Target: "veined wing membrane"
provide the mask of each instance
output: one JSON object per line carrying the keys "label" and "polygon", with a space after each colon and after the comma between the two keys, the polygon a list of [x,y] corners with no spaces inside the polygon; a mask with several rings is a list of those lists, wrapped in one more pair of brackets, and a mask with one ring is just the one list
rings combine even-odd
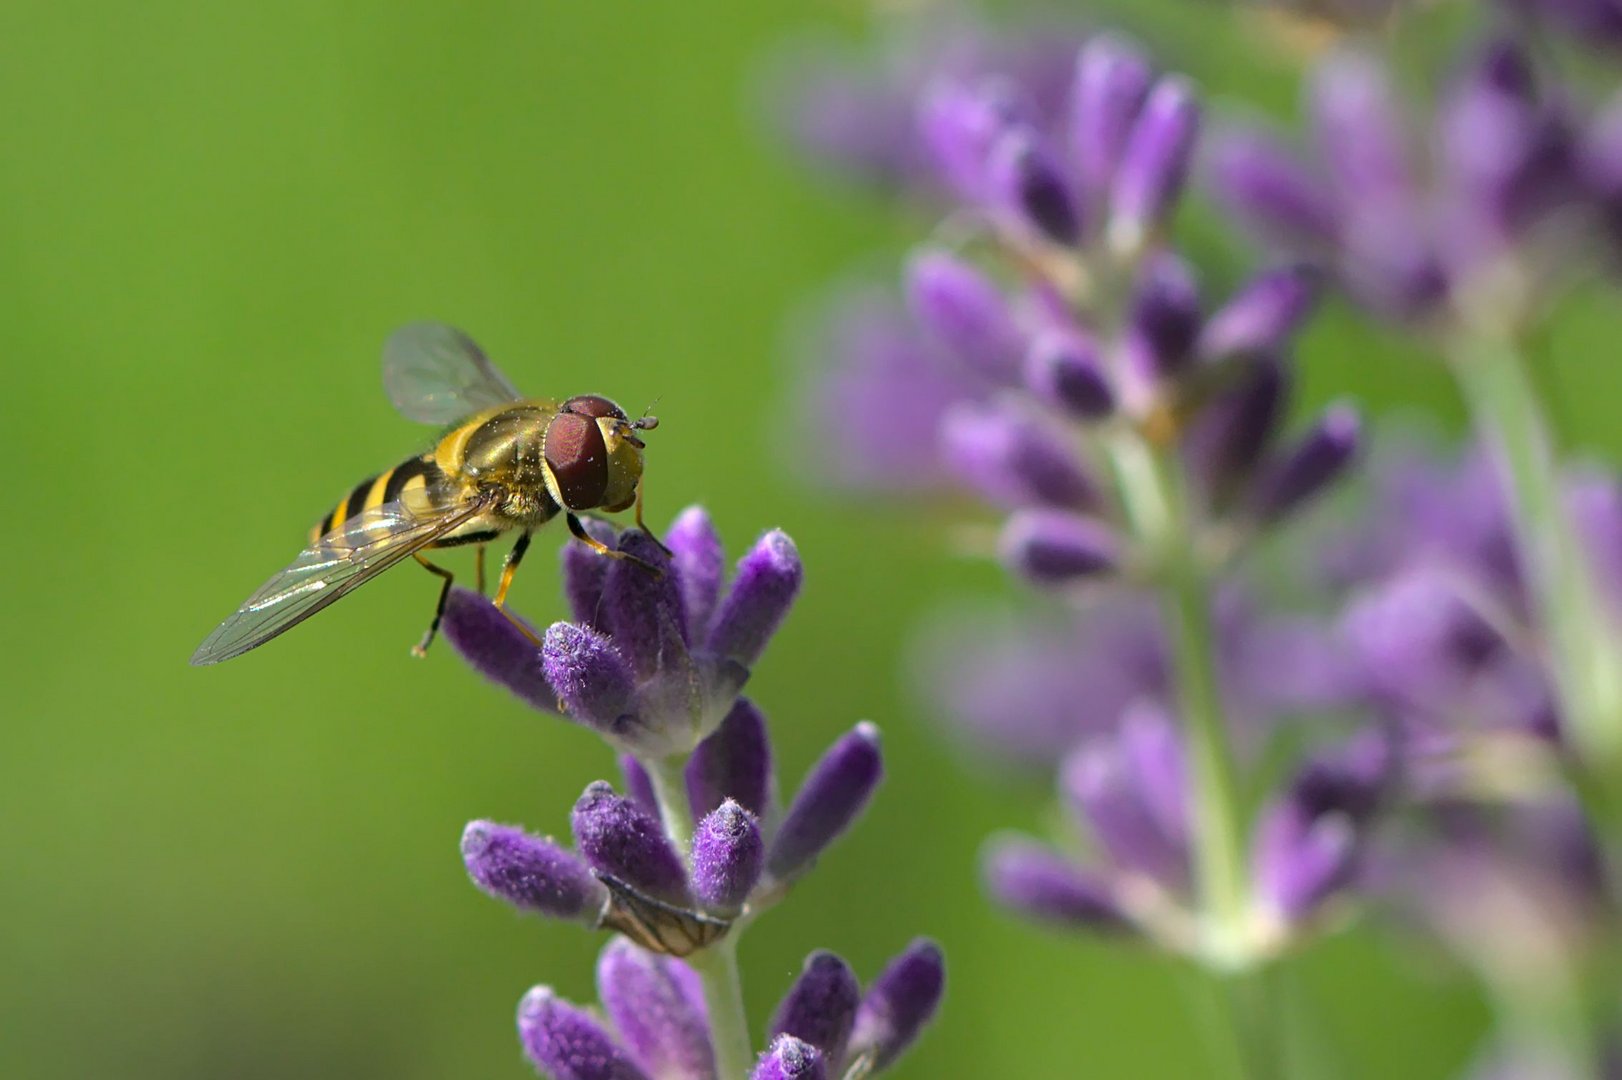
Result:
{"label": "veined wing membrane", "polygon": [[383,375],[386,392],[397,410],[410,419],[433,424],[449,424],[481,410],[521,399],[522,395],[467,334],[446,324],[420,321],[395,330],[384,346]]}
{"label": "veined wing membrane", "polygon": [[398,501],[369,510],[333,530],[299,554],[292,563],[270,579],[211,633],[190,659],[193,665],[213,664],[241,655],[287,630],[486,510],[483,501],[460,504],[441,513],[417,514]]}

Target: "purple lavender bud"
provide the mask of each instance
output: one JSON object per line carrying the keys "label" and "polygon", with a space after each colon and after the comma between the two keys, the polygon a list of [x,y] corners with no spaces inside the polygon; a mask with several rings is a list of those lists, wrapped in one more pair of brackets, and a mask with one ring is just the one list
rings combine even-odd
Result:
{"label": "purple lavender bud", "polygon": [[940,422],[941,454],[956,475],[994,505],[1010,508],[1033,505],[1089,510],[1097,504],[1097,494],[1075,451],[1057,427],[1016,403],[964,403],[949,408]]}
{"label": "purple lavender bud", "polygon": [[[572,538],[562,547],[561,556],[565,593],[575,622],[597,629],[602,629],[599,609],[604,586],[612,560]],[[582,522],[587,534],[614,550],[618,544],[619,534],[609,522],[583,517]]]}
{"label": "purple lavender bud", "polygon": [[1275,807],[1264,813],[1258,828],[1253,872],[1259,896],[1288,921],[1298,921],[1309,915],[1324,901],[1352,878],[1356,863],[1356,837],[1352,825],[1343,817],[1331,815],[1303,822],[1288,808]]}
{"label": "purple lavender bud", "polygon": [[658,814],[658,804],[650,776],[639,760],[631,754],[622,753],[617,756],[624,781],[624,788],[628,797],[643,809],[651,814]]}
{"label": "purple lavender bud", "polygon": [[1191,83],[1181,77],[1163,77],[1152,89],[1124,146],[1112,187],[1110,231],[1111,245],[1121,251],[1139,251],[1171,211],[1184,186],[1200,124],[1200,107]]}
{"label": "purple lavender bud", "polygon": [[792,606],[803,580],[803,568],[794,542],[780,530],[771,530],[763,535],[753,549],[738,562],[734,583],[715,618],[706,646],[711,653],[734,660],[748,668],[754,665]]}
{"label": "purple lavender bud", "polygon": [[925,95],[919,118],[920,136],[946,183],[960,198],[972,204],[980,201],[986,189],[986,167],[992,148],[1002,133],[1019,120],[1023,111],[1009,86],[991,81],[972,88],[953,83],[938,84]]}
{"label": "purple lavender bud", "polygon": [[1088,873],[1046,847],[1026,841],[1012,840],[991,843],[983,860],[983,876],[988,891],[995,901],[1029,918],[1060,925],[1097,930],[1120,930],[1128,925],[1105,879]]}
{"label": "purple lavender bud", "polygon": [[851,1056],[871,1053],[877,1070],[885,1069],[910,1045],[933,1016],[943,995],[945,979],[944,958],[939,947],[927,939],[916,940],[884,969],[869,988],[860,1005],[850,1042]]}
{"label": "purple lavender bud", "polygon": [[[685,662],[689,637],[679,584],[668,558],[653,539],[637,529],[620,535],[619,549],[641,561],[614,559],[607,573],[600,604],[600,624],[612,637],[615,648],[630,664],[638,679],[647,679],[667,667]],[[661,572],[650,572],[650,565]]]}
{"label": "purple lavender bud", "polygon": [[531,707],[555,714],[559,712],[557,695],[544,674],[539,647],[500,610],[478,592],[457,587],[450,594],[441,624],[443,636],[470,666],[488,679],[504,687]]}
{"label": "purple lavender bud", "polygon": [[739,698],[714,732],[702,741],[689,759],[685,771],[690,804],[695,818],[707,815],[729,798],[735,801],[758,818],[765,816],[771,803],[772,767],[770,742],[764,716],[751,701]]}
{"label": "purple lavender bud", "polygon": [[1053,406],[1080,420],[1089,421],[1101,419],[1109,415],[1115,408],[1114,394],[1095,345],[1079,334],[1053,331],[1037,337],[1026,357],[1025,372],[1026,382],[1035,393]]}
{"label": "purple lavender bud", "polygon": [[1036,131],[1026,128],[1015,128],[1004,134],[994,148],[988,167],[988,195],[993,204],[1026,231],[1060,245],[1073,246],[1079,243],[1082,233],[1081,213],[1057,157]]}
{"label": "purple lavender bud", "polygon": [[646,1080],[646,1075],[591,1015],[558,997],[550,987],[536,986],[527,993],[519,1005],[517,1020],[520,1038],[526,1055],[537,1069],[552,1080]]}
{"label": "purple lavender bud", "polygon": [[715,1066],[706,1017],[687,993],[676,973],[681,962],[650,953],[622,937],[614,937],[602,951],[597,968],[598,997],[625,1046],[643,1067],[657,1077],[678,1077],[699,1080],[715,1075]]}
{"label": "purple lavender bud", "polygon": [[883,774],[878,727],[863,721],[831,747],[809,774],[786,813],[771,846],[768,858],[768,868],[775,879],[787,881],[806,869],[819,854],[856,819],[866,805]]}
{"label": "purple lavender bud", "polygon": [[834,953],[820,950],[807,957],[800,975],[778,1006],[769,1030],[771,1036],[790,1035],[821,1049],[827,1061],[842,1062],[860,999],[860,989],[856,977],[848,965]]}
{"label": "purple lavender bud", "polygon": [[725,559],[721,540],[706,510],[699,506],[691,506],[680,513],[664,537],[665,544],[671,551],[688,626],[693,640],[703,640],[707,634],[720,594],[725,574]]}
{"label": "purple lavender bud", "polygon": [[605,733],[615,733],[623,727],[622,721],[630,712],[635,685],[629,665],[607,636],[583,626],[559,622],[550,627],[544,636],[541,657],[546,676],[571,718]]}
{"label": "purple lavender bud", "polygon": [[1261,458],[1276,437],[1284,415],[1290,388],[1289,369],[1274,357],[1258,361],[1238,385],[1208,404],[1189,442],[1194,464],[1212,492],[1212,502],[1219,506],[1227,502],[1238,486],[1251,476]]}
{"label": "purple lavender bud", "polygon": [[1065,586],[1112,573],[1119,564],[1120,545],[1112,530],[1098,521],[1061,511],[1045,510],[1021,510],[1010,516],[1002,530],[999,544],[1001,560],[1010,570],[1039,586]]}
{"label": "purple lavender bud", "polygon": [[1187,365],[1200,330],[1201,316],[1199,291],[1190,268],[1184,260],[1168,253],[1162,253],[1151,259],[1145,266],[1133,296],[1128,331],[1138,370],[1149,379],[1173,377]]}
{"label": "purple lavender bud", "polygon": [[469,823],[461,838],[461,851],[470,877],[481,891],[520,909],[562,919],[595,918],[602,908],[607,892],[581,860],[551,841],[530,835],[518,827],[480,820]]}
{"label": "purple lavender bud", "polygon": [[642,892],[677,905],[689,902],[686,873],[680,856],[667,838],[659,820],[630,800],[617,795],[609,784],[599,781],[590,784],[572,809],[571,824],[577,849],[597,870],[623,880]]}
{"label": "purple lavender bud", "polygon": [[1319,293],[1319,274],[1308,266],[1298,264],[1266,271],[1253,278],[1228,300],[1206,323],[1199,337],[1198,352],[1209,361],[1232,356],[1248,357],[1273,354],[1284,347],[1316,305]]}
{"label": "purple lavender bud", "polygon": [[824,1055],[814,1046],[789,1035],[782,1035],[774,1039],[768,1050],[761,1058],[751,1076],[751,1080],[823,1080],[827,1075]]}
{"label": "purple lavender bud", "polygon": [[1003,384],[1015,380],[1026,346],[1005,297],[995,283],[968,263],[942,251],[926,250],[912,257],[906,271],[906,291],[909,311],[921,329],[938,347],[969,370]]}
{"label": "purple lavender bud", "polygon": [[1209,177],[1216,199],[1243,220],[1245,224],[1273,241],[1300,252],[1326,248],[1335,242],[1340,225],[1335,204],[1327,191],[1327,185],[1293,154],[1268,135],[1254,130],[1227,132],[1218,138],[1211,154]]}
{"label": "purple lavender bud", "polygon": [[1510,5],[1521,13],[1539,18],[1562,28],[1574,38],[1586,44],[1613,48],[1622,43],[1622,6],[1614,0],[1509,0]]}
{"label": "purple lavender bud", "polygon": [[[1189,872],[1186,817],[1177,817],[1178,789],[1186,785],[1182,751],[1170,719],[1153,707],[1142,706],[1132,710],[1119,735],[1092,740],[1074,751],[1063,765],[1059,781],[1068,806],[1085,822],[1111,860],[1123,869],[1145,875],[1173,891],[1187,886]],[[1127,727],[1136,729],[1129,741]]]}
{"label": "purple lavender bud", "polygon": [[739,910],[759,879],[764,865],[764,844],[758,824],[753,816],[736,802],[729,799],[700,821],[695,830],[692,845],[692,889],[701,905],[710,910],[729,913]]}
{"label": "purple lavender bud", "polygon": [[1320,66],[1312,90],[1312,103],[1319,144],[1333,182],[1344,198],[1361,206],[1381,208],[1411,202],[1413,195],[1400,110],[1387,73],[1378,61],[1365,54],[1348,51],[1336,55]]}
{"label": "purple lavender bud", "polygon": [[1260,482],[1255,501],[1257,515],[1264,520],[1275,520],[1286,515],[1328,488],[1349,466],[1358,449],[1361,424],[1359,414],[1349,405],[1342,404],[1331,407],[1308,434]]}
{"label": "purple lavender bud", "polygon": [[1120,39],[1106,34],[1093,37],[1081,51],[1072,88],[1071,109],[1071,136],[1086,203],[1091,209],[1100,207],[1112,181],[1117,163],[1149,91],[1153,71],[1145,58],[1136,48]]}

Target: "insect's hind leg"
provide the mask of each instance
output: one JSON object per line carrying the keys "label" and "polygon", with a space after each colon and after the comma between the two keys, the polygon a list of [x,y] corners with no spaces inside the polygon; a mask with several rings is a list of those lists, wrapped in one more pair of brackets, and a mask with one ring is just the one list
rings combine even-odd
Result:
{"label": "insect's hind leg", "polygon": [[475,548],[475,579],[477,591],[483,596],[486,591],[486,553],[487,543],[478,543]]}
{"label": "insect's hind leg", "polygon": [[504,560],[502,570],[493,603],[507,618],[518,629],[538,647],[542,644],[533,631],[505,607],[505,600],[516,571],[528,549],[532,533],[527,529],[521,535]]}
{"label": "insect's hind leg", "polygon": [[454,580],[452,572],[432,563],[420,553],[414,553],[413,558],[426,569],[442,579],[443,583],[438,598],[434,615],[427,630],[418,644],[412,648],[412,654],[420,658],[425,658],[429,647],[436,635],[443,617]]}

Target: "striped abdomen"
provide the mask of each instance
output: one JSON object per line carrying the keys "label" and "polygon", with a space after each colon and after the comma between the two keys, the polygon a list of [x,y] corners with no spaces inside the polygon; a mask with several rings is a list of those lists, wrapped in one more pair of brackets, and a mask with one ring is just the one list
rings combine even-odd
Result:
{"label": "striped abdomen", "polygon": [[315,526],[310,539],[314,541],[361,512],[404,498],[425,508],[433,503],[442,486],[443,476],[431,453],[409,459],[392,469],[362,481]]}

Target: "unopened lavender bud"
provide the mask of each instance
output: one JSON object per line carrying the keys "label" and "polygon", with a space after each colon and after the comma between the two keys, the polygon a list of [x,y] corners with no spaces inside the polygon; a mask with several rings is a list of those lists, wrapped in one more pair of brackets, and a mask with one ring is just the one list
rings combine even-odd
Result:
{"label": "unopened lavender bud", "polygon": [[520,1039],[526,1055],[535,1067],[552,1080],[646,1080],[646,1075],[591,1015],[558,997],[550,987],[538,986],[528,992],[520,1003],[517,1020]]}
{"label": "unopened lavender bud", "polygon": [[1142,374],[1152,379],[1173,377],[1186,366],[1191,357],[1201,324],[1200,294],[1191,270],[1184,260],[1163,252],[1147,262],[1133,297],[1128,330],[1136,364]]}
{"label": "unopened lavender bud", "polygon": [[777,880],[789,880],[801,872],[856,819],[865,807],[883,774],[878,728],[865,721],[835,743],[811,771],[787,811],[769,850],[768,869]]}
{"label": "unopened lavender bud", "polygon": [[648,952],[622,937],[616,937],[603,949],[597,967],[598,998],[624,1044],[640,1064],[657,1077],[703,1078],[713,1076],[716,1070],[706,1017],[700,1003],[690,997],[678,976],[680,962]]}
{"label": "unopened lavender bud", "polygon": [[1269,356],[1256,362],[1237,385],[1208,404],[1192,439],[1194,464],[1213,491],[1213,502],[1221,504],[1250,475],[1276,437],[1283,418],[1289,391],[1289,371],[1279,359]]}
{"label": "unopened lavender bud", "polygon": [[612,561],[602,592],[600,625],[612,636],[614,645],[639,678],[648,678],[668,666],[685,660],[688,635],[685,612],[676,575],[672,571],[669,558],[652,538],[637,530],[621,534],[618,549],[634,557]]}
{"label": "unopened lavender bud", "polygon": [[825,1055],[814,1046],[789,1035],[782,1035],[774,1039],[769,1049],[761,1058],[751,1076],[751,1080],[825,1080],[827,1075]]}
{"label": "unopened lavender bud", "polygon": [[828,1061],[841,1062],[860,1000],[860,989],[855,974],[841,958],[829,951],[816,951],[807,958],[800,975],[778,1006],[769,1030],[772,1036],[790,1035],[821,1049]]}
{"label": "unopened lavender bud", "polygon": [[1276,808],[1264,816],[1258,826],[1254,871],[1258,896],[1282,917],[1293,922],[1311,914],[1325,899],[1349,882],[1356,868],[1356,836],[1352,823],[1342,815],[1325,815],[1305,823],[1298,820],[1291,810]]}
{"label": "unopened lavender bud", "polygon": [[1110,528],[1096,521],[1063,511],[1045,510],[1021,510],[1010,516],[1002,531],[999,545],[1002,561],[1014,572],[1037,585],[1062,586],[1109,574],[1119,566],[1121,545]]}
{"label": "unopened lavender bud", "polygon": [[697,818],[707,815],[730,797],[758,818],[766,814],[771,802],[772,763],[770,742],[764,716],[751,701],[740,698],[714,732],[702,741],[689,759],[685,769],[686,784],[692,811]]}
{"label": "unopened lavender bud", "polygon": [[869,988],[860,1005],[850,1042],[851,1056],[872,1052],[876,1069],[882,1069],[893,1063],[916,1038],[935,1013],[943,996],[945,979],[944,958],[938,946],[926,939],[918,939],[884,969]]}
{"label": "unopened lavender bud", "polygon": [[740,909],[760,877],[764,864],[764,844],[758,824],[753,815],[730,798],[703,818],[696,827],[692,843],[692,890],[699,903],[709,910],[730,913]]}
{"label": "unopened lavender bud", "polygon": [[1095,344],[1078,334],[1055,331],[1036,337],[1028,353],[1025,366],[1026,382],[1036,394],[1055,407],[1075,418],[1088,421],[1102,419],[1111,413],[1115,406],[1114,394]]}
{"label": "unopened lavender bud", "polygon": [[945,252],[926,250],[913,257],[907,268],[906,285],[908,307],[918,325],[941,350],[967,368],[997,382],[1011,382],[1016,377],[1026,346],[1006,299],[996,284],[971,265]]}
{"label": "unopened lavender bud", "polygon": [[691,506],[680,513],[664,536],[664,543],[671,551],[690,634],[694,640],[705,640],[716,607],[725,575],[725,559],[721,541],[709,515],[701,506]]}
{"label": "unopened lavender bud", "polygon": [[1118,866],[1147,876],[1169,890],[1179,890],[1187,884],[1189,869],[1186,822],[1178,813],[1181,798],[1177,791],[1186,786],[1181,747],[1169,718],[1153,707],[1139,706],[1130,713],[1119,734],[1097,738],[1074,751],[1061,769],[1060,784],[1068,806],[1086,823],[1101,847]]}
{"label": "unopened lavender bud", "polygon": [[671,903],[682,904],[688,901],[687,879],[683,862],[663,831],[660,820],[631,801],[616,794],[607,782],[597,781],[588,786],[572,810],[571,823],[577,849],[598,870],[622,880],[641,891]]}
{"label": "unopened lavender bud", "polygon": [[708,640],[708,651],[736,661],[747,668],[754,665],[792,606],[803,579],[803,567],[793,541],[780,530],[770,530],[738,563],[734,583],[716,615]]}
{"label": "unopened lavender bud", "polygon": [[1319,66],[1313,89],[1313,110],[1320,144],[1336,188],[1365,206],[1407,201],[1411,195],[1411,182],[1404,144],[1402,113],[1386,70],[1375,59],[1361,52],[1344,51]]}
{"label": "unopened lavender bud", "polygon": [[481,891],[521,909],[560,919],[593,919],[601,911],[607,892],[581,860],[552,841],[528,834],[518,827],[480,820],[469,823],[461,838],[461,850],[469,875]]}
{"label": "unopened lavender bud", "polygon": [[1081,51],[1071,94],[1071,138],[1087,204],[1095,209],[1100,206],[1113,178],[1115,167],[1149,91],[1153,73],[1145,57],[1130,44],[1107,34],[1091,38]]}
{"label": "unopened lavender bud", "polygon": [[569,623],[557,623],[548,629],[543,639],[541,659],[548,680],[571,717],[602,732],[613,733],[621,727],[621,719],[630,713],[635,684],[629,665],[607,636],[585,627]]}
{"label": "unopened lavender bud", "polygon": [[1137,118],[1123,150],[1113,182],[1109,231],[1111,247],[1120,252],[1138,252],[1168,215],[1183,189],[1200,125],[1200,106],[1191,83],[1179,77],[1164,77],[1155,85]]}
{"label": "unopened lavender bud", "polygon": [[992,148],[1002,134],[1019,120],[1022,110],[1007,85],[991,82],[970,86],[948,82],[936,85],[926,95],[919,116],[920,135],[940,174],[960,198],[972,204],[981,201],[987,186],[986,167]]}
{"label": "unopened lavender bud", "polygon": [[658,814],[658,804],[651,777],[638,759],[630,754],[622,753],[617,756],[624,782],[624,789],[628,797],[644,810],[652,814]]}
{"label": "unopened lavender bud", "polygon": [[1264,520],[1276,520],[1302,505],[1328,488],[1351,464],[1359,445],[1361,423],[1357,411],[1348,405],[1338,405],[1329,409],[1318,423],[1259,484],[1256,500],[1257,515]]}
{"label": "unopened lavender bud", "polygon": [[1085,510],[1097,504],[1097,493],[1075,450],[1054,425],[1032,411],[1012,404],[960,403],[947,410],[940,423],[941,452],[954,474],[993,504],[1011,509],[1032,504]]}
{"label": "unopened lavender bud", "polygon": [[1208,319],[1199,337],[1198,351],[1204,359],[1213,360],[1234,356],[1248,357],[1275,353],[1287,343],[1315,306],[1319,291],[1319,274],[1305,265],[1294,265],[1266,271],[1252,279]]}
{"label": "unopened lavender bud", "polygon": [[987,890],[995,901],[1024,916],[1053,924],[1097,930],[1119,930],[1128,924],[1117,904],[1108,883],[1101,877],[1089,874],[1050,849],[1028,841],[1011,840],[992,843],[983,862],[983,875]]}
{"label": "unopened lavender bud", "polygon": [[989,196],[995,208],[1025,231],[1059,245],[1073,246],[1079,243],[1082,233],[1081,213],[1058,158],[1033,129],[1018,128],[1005,133],[995,146],[988,168]]}
{"label": "unopened lavender bud", "polygon": [[1273,139],[1255,130],[1223,134],[1211,152],[1210,182],[1218,201],[1252,228],[1277,242],[1301,251],[1326,247],[1336,242],[1339,226],[1338,213],[1324,181]]}
{"label": "unopened lavender bud", "polygon": [[485,597],[473,590],[458,588],[451,591],[441,625],[441,633],[471,667],[490,680],[504,687],[531,707],[558,714],[558,697],[544,673],[539,650],[531,639]]}
{"label": "unopened lavender bud", "polygon": [[[609,568],[613,560],[572,538],[563,546],[561,555],[565,594],[575,622],[602,630],[600,604]],[[618,533],[608,522],[584,517],[582,524],[587,534],[613,550],[618,545]]]}

